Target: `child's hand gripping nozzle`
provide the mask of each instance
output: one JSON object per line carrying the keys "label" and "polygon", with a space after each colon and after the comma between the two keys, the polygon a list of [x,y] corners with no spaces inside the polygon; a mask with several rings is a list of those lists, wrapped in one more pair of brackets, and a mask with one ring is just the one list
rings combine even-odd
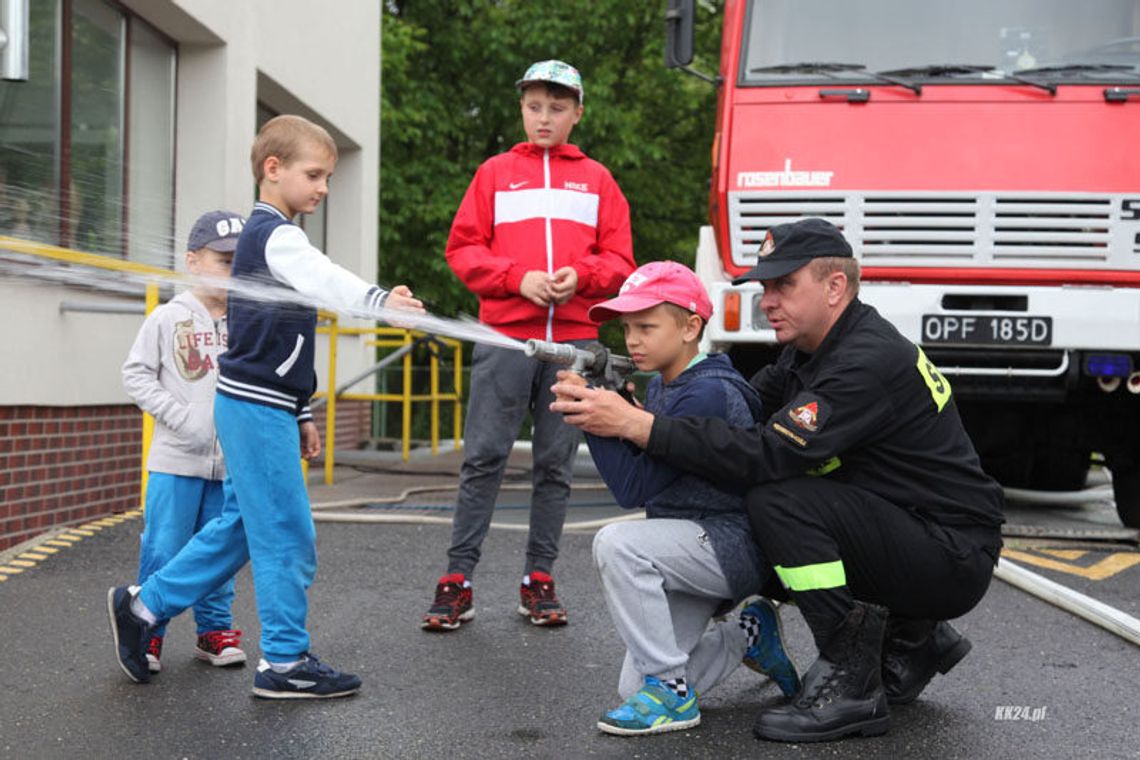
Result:
{"label": "child's hand gripping nozzle", "polygon": [[626,381],[636,370],[636,366],[630,358],[613,354],[600,343],[592,342],[579,347],[573,345],[531,339],[526,342],[524,350],[525,355],[550,363],[562,365],[582,376],[590,385],[616,391],[632,403],[632,395],[626,387]]}

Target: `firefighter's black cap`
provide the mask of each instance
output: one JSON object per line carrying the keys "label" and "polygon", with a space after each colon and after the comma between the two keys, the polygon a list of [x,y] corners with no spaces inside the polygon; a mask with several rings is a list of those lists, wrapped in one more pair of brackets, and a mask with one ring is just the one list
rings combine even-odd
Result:
{"label": "firefighter's black cap", "polygon": [[755,267],[743,275],[733,280],[733,284],[778,278],[796,271],[815,258],[834,257],[853,257],[853,250],[839,229],[828,221],[818,218],[807,218],[798,221],[774,226],[769,229],[759,253],[759,260]]}

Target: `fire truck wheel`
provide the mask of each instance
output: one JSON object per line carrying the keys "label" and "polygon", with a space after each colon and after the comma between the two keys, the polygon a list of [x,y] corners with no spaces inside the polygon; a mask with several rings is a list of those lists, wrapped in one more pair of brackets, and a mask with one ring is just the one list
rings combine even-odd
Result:
{"label": "fire truck wheel", "polygon": [[1090,452],[1081,450],[1061,449],[1059,450],[1038,451],[1034,458],[1030,480],[1030,487],[1037,490],[1054,491],[1077,491],[1084,488],[1087,480],[1090,462]]}
{"label": "fire truck wheel", "polygon": [[1140,467],[1131,468],[1112,471],[1112,480],[1117,512],[1123,524],[1128,527],[1140,528]]}

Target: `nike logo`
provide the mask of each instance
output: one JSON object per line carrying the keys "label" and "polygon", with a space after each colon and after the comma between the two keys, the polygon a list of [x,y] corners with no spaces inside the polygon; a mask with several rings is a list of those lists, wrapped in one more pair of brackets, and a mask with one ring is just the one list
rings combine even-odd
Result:
{"label": "nike logo", "polygon": [[529,183],[529,181],[524,181],[520,182],[514,183],[509,183],[509,190],[513,190],[523,186]]}
{"label": "nike logo", "polygon": [[316,685],[316,682],[312,681],[296,679],[287,679],[288,683],[299,689],[307,689]]}

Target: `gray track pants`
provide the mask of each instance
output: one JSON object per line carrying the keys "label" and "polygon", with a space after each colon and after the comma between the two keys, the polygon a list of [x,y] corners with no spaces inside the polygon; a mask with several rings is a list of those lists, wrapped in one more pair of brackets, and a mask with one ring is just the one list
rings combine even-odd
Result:
{"label": "gray track pants", "polygon": [[550,573],[557,555],[571,486],[573,460],[579,441],[578,429],[563,422],[561,414],[548,410],[554,398],[550,390],[561,367],[529,358],[519,351],[479,344],[473,350],[470,396],[464,433],[465,458],[461,470],[447,572],[472,576],[481,555],[481,545],[489,527],[508,457],[528,410],[534,419],[533,450],[533,483],[525,573],[536,571]]}
{"label": "gray track pants", "polygon": [[597,533],[593,545],[594,562],[600,574],[605,599],[617,630],[627,648],[618,687],[622,700],[639,690],[648,674],[664,679],[684,676],[700,695],[707,692],[739,666],[746,650],[746,638],[736,619],[709,623],[717,608],[733,597],[703,528],[694,521],[667,519],[610,524]]}

